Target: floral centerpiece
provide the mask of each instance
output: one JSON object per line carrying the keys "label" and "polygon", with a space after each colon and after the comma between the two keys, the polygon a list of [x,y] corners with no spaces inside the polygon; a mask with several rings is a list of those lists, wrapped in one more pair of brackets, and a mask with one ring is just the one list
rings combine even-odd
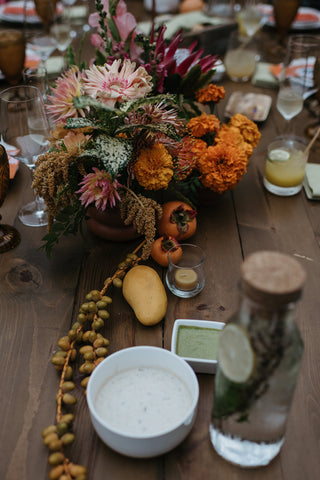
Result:
{"label": "floral centerpiece", "polygon": [[[183,38],[179,32],[167,46],[163,39],[165,26],[152,30],[149,37],[138,32],[135,18],[129,13],[123,0],[96,1],[97,12],[90,16],[89,23],[98,30],[90,38],[96,49],[95,59],[89,67],[75,65],[73,54],[69,56],[70,68],[58,78],[49,98],[48,111],[56,125],[51,133],[49,152],[38,158],[33,184],[36,193],[45,199],[49,215],[49,233],[44,237],[47,254],[63,234],[77,233],[91,206],[103,211],[108,208],[119,208],[125,224],[132,224],[138,233],[146,237],[143,254],[144,258],[148,257],[156,232],[157,221],[161,216],[161,193],[169,191],[175,196],[186,201],[195,208],[199,191],[205,187],[219,193],[233,189],[246,171],[248,160],[261,135],[255,124],[240,113],[231,118],[228,124],[222,124],[213,113],[213,107],[225,94],[224,89],[211,83],[216,57],[206,56],[192,44],[188,49],[178,48]],[[210,109],[210,113],[204,113],[201,104]]]}

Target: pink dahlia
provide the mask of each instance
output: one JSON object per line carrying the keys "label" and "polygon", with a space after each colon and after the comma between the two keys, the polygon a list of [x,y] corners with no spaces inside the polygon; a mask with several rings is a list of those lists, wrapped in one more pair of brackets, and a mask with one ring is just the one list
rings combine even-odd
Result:
{"label": "pink dahlia", "polygon": [[127,59],[122,62],[121,60],[116,60],[110,65],[99,66],[93,65],[85,71],[84,84],[84,90],[86,94],[101,101],[112,108],[116,102],[123,102],[129,100],[141,98],[147,95],[152,89],[152,78],[147,72],[144,67],[141,66],[136,69],[136,64]]}
{"label": "pink dahlia", "polygon": [[105,210],[108,204],[112,207],[114,207],[116,203],[116,199],[122,201],[117,190],[121,185],[115,178],[113,181],[111,175],[107,172],[93,167],[94,173],[87,174],[80,183],[81,187],[76,193],[81,193],[80,200],[82,204],[86,207],[94,202],[97,209]]}
{"label": "pink dahlia", "polygon": [[73,66],[59,77],[56,83],[56,87],[52,89],[53,95],[49,95],[48,99],[51,103],[46,107],[50,115],[51,115],[55,122],[63,121],[65,122],[67,118],[78,117],[79,115],[83,117],[86,116],[82,108],[78,110],[73,106],[73,98],[82,96],[83,94],[81,82],[82,76],[77,66]]}

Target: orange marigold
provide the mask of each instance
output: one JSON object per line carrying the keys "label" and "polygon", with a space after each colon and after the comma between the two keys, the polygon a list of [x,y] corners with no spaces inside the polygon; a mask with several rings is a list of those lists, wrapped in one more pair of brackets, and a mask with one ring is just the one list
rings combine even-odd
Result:
{"label": "orange marigold", "polygon": [[205,104],[211,102],[217,102],[225,97],[225,91],[224,87],[221,86],[219,87],[213,84],[209,84],[207,87],[199,89],[196,93],[196,98],[200,103]]}
{"label": "orange marigold", "polygon": [[173,165],[172,158],[163,144],[157,143],[148,148],[141,151],[137,161],[134,166],[134,173],[137,180],[141,186],[148,190],[153,190],[166,189],[173,176]]}
{"label": "orange marigold", "polygon": [[209,115],[203,112],[200,116],[194,117],[188,122],[187,127],[191,132],[193,136],[198,137],[198,138],[203,136],[207,133],[213,132],[217,132],[220,126],[220,122],[216,116],[212,114]]}
{"label": "orange marigold", "polygon": [[243,150],[248,157],[253,153],[253,146],[250,144],[244,141],[244,139],[238,128],[233,127],[223,124],[215,138],[216,145],[217,144],[232,145]]}
{"label": "orange marigold", "polygon": [[245,116],[239,113],[238,113],[231,117],[228,125],[238,128],[245,141],[251,144],[254,149],[257,146],[261,137],[261,133],[260,133],[256,124]]}
{"label": "orange marigold", "polygon": [[222,144],[213,146],[209,146],[206,151],[198,161],[198,168],[201,174],[200,180],[204,186],[216,192],[221,193],[233,189],[239,182],[246,171],[248,158],[242,150],[237,148],[234,146],[226,146]]}

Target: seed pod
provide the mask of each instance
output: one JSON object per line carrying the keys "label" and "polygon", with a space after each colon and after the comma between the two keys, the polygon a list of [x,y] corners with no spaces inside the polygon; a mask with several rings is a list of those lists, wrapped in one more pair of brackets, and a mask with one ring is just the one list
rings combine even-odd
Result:
{"label": "seed pod", "polygon": [[84,332],[80,331],[77,333],[76,340],[76,342],[79,343],[83,342],[82,341],[83,333]]}
{"label": "seed pod", "polygon": [[58,341],[58,345],[61,349],[66,351],[70,348],[70,344],[68,336],[62,336]]}
{"label": "seed pod", "polygon": [[74,442],[75,438],[75,435],[73,433],[67,432],[69,433],[65,433],[61,438],[61,441],[63,445],[68,445]]}
{"label": "seed pod", "polygon": [[84,360],[89,361],[93,361],[95,359],[95,355],[93,351],[89,352],[85,352],[83,356]]}
{"label": "seed pod", "polygon": [[59,480],[70,480],[70,476],[69,476],[65,474],[64,474],[60,476]]}
{"label": "seed pod", "polygon": [[66,414],[65,414],[62,416],[60,421],[65,423],[69,425],[70,424],[73,422],[74,418],[74,414],[70,413]]}
{"label": "seed pod", "polygon": [[88,377],[83,378],[81,382],[81,386],[84,388],[86,388],[89,380],[90,378],[90,376],[86,376]]}
{"label": "seed pod", "polygon": [[93,352],[93,347],[90,345],[86,345],[82,346],[79,350],[80,354],[84,355],[85,353],[89,352]]}
{"label": "seed pod", "polygon": [[85,361],[79,368],[79,372],[84,374],[89,375],[91,374],[95,367],[95,365],[91,362]]}
{"label": "seed pod", "polygon": [[92,301],[92,296],[91,292],[87,294],[85,298],[87,302],[88,302]]}
{"label": "seed pod", "polygon": [[67,352],[66,351],[58,350],[59,351],[55,352],[54,356],[59,356],[65,358],[67,356]]}
{"label": "seed pod", "polygon": [[76,477],[82,474],[86,474],[87,472],[87,468],[81,465],[77,465],[72,463],[69,464],[69,468],[70,474],[74,477]]}
{"label": "seed pod", "polygon": [[53,452],[48,458],[48,463],[51,465],[58,465],[62,463],[64,461],[65,457],[63,453],[61,452]]}
{"label": "seed pod", "polygon": [[66,360],[65,359],[64,357],[60,356],[58,356],[54,355],[51,359],[51,363],[56,366],[60,367],[64,365]]}
{"label": "seed pod", "polygon": [[96,303],[98,310],[103,309],[105,309],[107,306],[107,302],[106,302],[102,300],[101,300]]}
{"label": "seed pod", "polygon": [[89,336],[89,340],[92,344],[94,342],[97,337],[97,333],[95,331],[91,331]]}
{"label": "seed pod", "polygon": [[80,325],[80,323],[78,322],[76,322],[72,325],[72,329],[76,331],[79,329]]}
{"label": "seed pod", "polygon": [[114,287],[119,288],[123,287],[122,286],[122,280],[119,278],[115,278],[114,277],[113,282]]}
{"label": "seed pod", "polygon": [[101,357],[97,358],[94,362],[95,366],[96,366],[103,361],[105,357]]}
{"label": "seed pod", "polygon": [[74,382],[70,381],[67,381],[62,384],[62,391],[65,392],[72,391],[75,387],[75,386]]}
{"label": "seed pod", "polygon": [[97,311],[97,307],[95,302],[91,301],[90,303],[89,301],[88,308],[89,313],[95,313]]}
{"label": "seed pod", "polygon": [[76,403],[77,401],[76,397],[73,395],[69,393],[65,393],[62,398],[63,403],[67,405],[72,405]]}
{"label": "seed pod", "polygon": [[106,310],[98,310],[98,315],[101,319],[105,320],[109,318],[110,317],[110,313]]}
{"label": "seed pod", "polygon": [[108,351],[107,348],[103,347],[98,347],[100,348],[97,348],[95,352],[98,357],[104,357],[106,356]]}
{"label": "seed pod", "polygon": [[128,256],[127,257],[133,260],[137,260],[137,258],[138,258],[136,254],[130,253],[126,255]]}
{"label": "seed pod", "polygon": [[60,421],[57,426],[57,430],[60,436],[64,434],[68,431],[68,424],[66,422]]}
{"label": "seed pod", "polygon": [[71,366],[69,365],[68,365],[65,372],[65,380],[71,380],[73,377],[73,370]]}
{"label": "seed pod", "polygon": [[74,479],[77,480],[87,480],[87,475],[85,474],[81,474],[79,475]]}
{"label": "seed pod", "polygon": [[49,449],[52,451],[57,451],[61,450],[62,446],[62,441],[59,439],[58,439],[51,441],[48,445]]}
{"label": "seed pod", "polygon": [[105,285],[111,282],[111,277],[107,277],[104,282],[104,286]]}
{"label": "seed pod", "polygon": [[71,329],[70,331],[69,329],[68,336],[69,340],[72,341],[76,338],[77,334],[76,330]]}
{"label": "seed pod", "polygon": [[47,436],[48,434],[56,432],[57,428],[56,430],[56,425],[52,425],[54,424],[50,425],[43,429],[42,434],[42,436],[43,438]]}
{"label": "seed pod", "polygon": [[83,333],[83,342],[85,342],[89,341],[89,336],[91,332],[88,330],[87,331]]}
{"label": "seed pod", "polygon": [[77,351],[76,349],[72,349],[70,357],[70,361],[75,361],[77,356]]}
{"label": "seed pod", "polygon": [[58,465],[50,470],[49,475],[49,480],[57,480],[60,478],[64,471],[64,466],[62,465]]}
{"label": "seed pod", "polygon": [[94,341],[93,346],[95,349],[100,347],[104,346],[104,342],[103,338],[100,337],[98,338]]}
{"label": "seed pod", "polygon": [[102,326],[99,320],[100,319],[98,319],[92,322],[92,328],[95,330],[99,330],[103,325]]}
{"label": "seed pod", "polygon": [[52,433],[48,433],[43,439],[43,441],[44,445],[49,446],[50,443],[59,439],[58,434],[55,432],[50,432]]}
{"label": "seed pod", "polygon": [[86,313],[88,312],[88,302],[86,302],[82,304],[80,308],[80,311]]}
{"label": "seed pod", "polygon": [[90,322],[94,319],[95,313],[96,312],[91,312],[87,314],[87,318],[88,322]]}
{"label": "seed pod", "polygon": [[78,322],[82,325],[83,324],[86,322],[87,318],[86,314],[82,313],[79,313],[77,317]]}
{"label": "seed pod", "polygon": [[108,303],[106,304],[111,304],[112,302],[112,298],[109,296],[103,296],[101,300],[104,302]]}

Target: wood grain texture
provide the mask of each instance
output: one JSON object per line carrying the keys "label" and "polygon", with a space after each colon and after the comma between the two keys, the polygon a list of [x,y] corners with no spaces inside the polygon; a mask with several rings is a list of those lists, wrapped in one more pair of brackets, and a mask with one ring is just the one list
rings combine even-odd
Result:
{"label": "wood grain texture", "polygon": [[[268,467],[250,470],[239,469],[220,458],[212,448],[209,437],[209,425],[213,399],[214,375],[198,375],[200,390],[199,408],[194,428],[184,442],[167,455],[147,460],[130,459],[113,452],[100,441],[92,427],[82,389],[77,387],[78,403],[74,428],[77,440],[70,450],[71,460],[87,465],[90,480],[124,480],[310,480],[320,479],[320,406],[320,326],[319,322],[320,300],[320,203],[306,200],[304,192],[289,198],[275,197],[264,189],[262,180],[268,143],[282,132],[283,122],[275,108],[276,91],[258,88],[248,84],[233,84],[225,78],[226,98],[217,106],[216,113],[222,119],[226,103],[233,90],[271,94],[273,102],[267,121],[260,125],[261,141],[251,158],[247,173],[234,191],[223,195],[217,205],[200,208],[198,219],[199,228],[191,241],[203,248],[206,254],[206,284],[204,290],[194,299],[178,299],[167,290],[169,302],[166,318],[157,326],[145,327],[136,320],[132,310],[124,300],[120,290],[112,290],[112,303],[104,334],[110,341],[109,353],[134,345],[152,345],[170,349],[173,323],[178,318],[226,321],[237,307],[239,270],[243,259],[251,252],[262,249],[279,250],[295,256],[307,271],[308,280],[298,312],[297,321],[304,341],[305,349],[301,371],[288,422],[285,442],[280,454]],[[1,364],[0,423],[0,480],[40,480],[48,478],[47,449],[42,445],[41,430],[55,418],[55,398],[59,378],[50,361],[59,337],[67,333],[87,292],[94,288],[101,288],[106,277],[113,273],[121,260],[138,245],[138,241],[120,244],[101,241],[86,231],[84,239],[79,236],[61,240],[49,261],[39,247],[46,228],[27,228],[16,219],[21,205],[32,198],[30,174],[22,164],[1,208],[3,220],[18,227],[23,241],[17,248],[0,256],[0,360]],[[305,126],[314,120],[304,110],[295,126],[297,133],[303,135]],[[129,0],[128,7],[145,19],[141,1]],[[309,160],[320,164],[320,148],[318,142],[312,149]],[[159,269],[151,259],[147,264],[156,268],[165,284],[165,269]],[[85,55],[89,56],[90,50],[85,46]],[[264,45],[264,36],[258,45]],[[90,10],[95,11],[91,0]]]}

